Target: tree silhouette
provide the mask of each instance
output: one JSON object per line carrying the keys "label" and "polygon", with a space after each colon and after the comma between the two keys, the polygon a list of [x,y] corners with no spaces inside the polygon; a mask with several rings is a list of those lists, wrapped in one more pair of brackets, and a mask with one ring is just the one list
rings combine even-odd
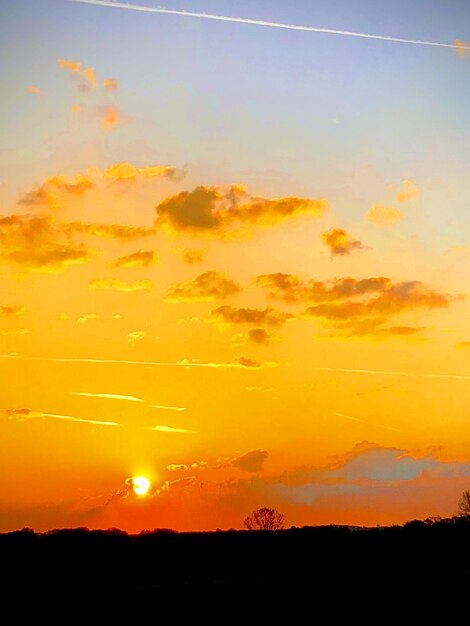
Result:
{"label": "tree silhouette", "polygon": [[284,528],[284,515],[274,509],[263,507],[252,512],[252,515],[246,517],[244,521],[244,527],[248,530],[278,530]]}
{"label": "tree silhouette", "polygon": [[458,504],[458,515],[462,517],[466,517],[470,518],[470,489],[463,492]]}

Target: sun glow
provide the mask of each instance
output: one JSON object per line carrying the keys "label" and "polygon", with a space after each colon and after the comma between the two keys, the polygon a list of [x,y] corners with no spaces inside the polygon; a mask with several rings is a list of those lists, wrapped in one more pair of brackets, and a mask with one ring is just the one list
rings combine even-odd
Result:
{"label": "sun glow", "polygon": [[150,488],[151,484],[147,478],[143,476],[137,476],[132,479],[132,487],[134,491],[137,495],[142,496],[147,494]]}

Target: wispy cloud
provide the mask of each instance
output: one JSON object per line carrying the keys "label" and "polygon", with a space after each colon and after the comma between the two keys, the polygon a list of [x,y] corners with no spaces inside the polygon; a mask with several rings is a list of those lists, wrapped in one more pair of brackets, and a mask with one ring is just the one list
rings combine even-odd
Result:
{"label": "wispy cloud", "polygon": [[180,412],[184,411],[187,409],[184,407],[179,407],[171,406],[159,405],[151,404],[153,405],[148,405],[152,408],[163,410],[170,410]]}
{"label": "wispy cloud", "polygon": [[317,371],[323,371],[340,372],[357,374],[395,376],[399,376],[415,378],[422,378],[451,379],[460,380],[470,380],[470,375],[449,374],[437,373],[420,373],[400,371],[379,370],[361,369],[340,368],[320,367],[314,367],[313,369]]}
{"label": "wispy cloud", "polygon": [[196,431],[181,428],[177,428],[163,425],[155,425],[157,426],[150,427],[150,430],[159,432],[170,433],[175,433],[190,434],[195,432]]}
{"label": "wispy cloud", "polygon": [[103,359],[69,358],[21,356],[14,354],[0,354],[0,358],[16,360],[39,361],[69,363],[106,364],[114,364],[133,365],[151,367],[153,366],[194,368],[227,369],[257,369],[265,366],[272,367],[279,365],[279,362],[263,361],[248,358],[244,356],[236,357],[230,361],[222,362],[200,362],[188,359],[184,359],[174,362],[137,361],[133,360]]}
{"label": "wispy cloud", "polygon": [[114,261],[113,265],[118,268],[125,268],[148,267],[158,263],[158,257],[155,251],[143,251],[141,250],[118,258]]}
{"label": "wispy cloud", "polygon": [[91,425],[106,426],[111,426],[115,427],[122,426],[122,424],[114,421],[108,421],[84,419],[71,416],[37,411],[29,409],[7,409],[7,414],[10,419],[16,419],[19,421],[24,421],[30,419],[47,418]]}
{"label": "wispy cloud", "polygon": [[448,48],[456,49],[460,51],[470,50],[470,45],[458,40],[453,43],[445,43],[426,40],[412,39],[335,29],[302,25],[297,25],[263,20],[219,15],[200,12],[188,11],[180,9],[168,9],[160,7],[152,7],[108,0],[69,0],[73,2],[92,5],[125,9],[143,12],[174,15],[191,18],[197,18],[266,27],[291,30],[296,31],[320,33],[342,36],[361,38],[399,43]]}
{"label": "wispy cloud", "polygon": [[344,418],[351,421],[359,422],[365,424],[369,426],[380,428],[397,432],[404,432],[399,429],[389,426],[381,424],[370,422],[366,420],[337,412],[334,413],[334,415]]}
{"label": "wispy cloud", "polygon": [[88,288],[94,290],[98,289],[125,292],[147,291],[153,288],[153,282],[147,279],[136,281],[129,283],[120,279],[112,278],[108,278],[106,279],[94,279],[89,282]]}
{"label": "wispy cloud", "polygon": [[392,207],[387,207],[382,204],[374,204],[368,211],[366,216],[368,220],[374,223],[384,226],[391,226],[397,223],[403,219],[404,215],[402,211],[396,208]]}
{"label": "wispy cloud", "polygon": [[71,395],[90,397],[107,399],[122,400],[136,402],[145,402],[142,399],[134,396],[124,395],[119,394],[101,393],[76,392],[75,392],[71,392]]}

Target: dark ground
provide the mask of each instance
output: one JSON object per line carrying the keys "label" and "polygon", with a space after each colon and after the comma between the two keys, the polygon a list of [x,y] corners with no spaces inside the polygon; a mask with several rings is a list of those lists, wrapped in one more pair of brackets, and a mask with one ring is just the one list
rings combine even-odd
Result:
{"label": "dark ground", "polygon": [[178,533],[162,529],[131,536],[119,530],[91,531],[84,529],[61,529],[38,534],[26,529],[0,535],[0,560],[3,578],[0,588],[3,599],[18,595],[25,598],[36,592],[44,598],[65,597],[71,593],[88,598],[95,596],[113,603],[139,601],[177,606],[197,600],[200,605],[213,604],[213,600],[224,602],[229,613],[255,602],[256,607],[303,608],[307,610],[328,606],[332,615],[347,608],[353,612],[377,602],[388,612],[409,601],[427,608],[437,603],[450,606],[470,605],[470,519],[454,518],[440,521],[410,522],[402,526],[358,530],[340,526],[307,527],[278,531],[233,531],[198,533]]}

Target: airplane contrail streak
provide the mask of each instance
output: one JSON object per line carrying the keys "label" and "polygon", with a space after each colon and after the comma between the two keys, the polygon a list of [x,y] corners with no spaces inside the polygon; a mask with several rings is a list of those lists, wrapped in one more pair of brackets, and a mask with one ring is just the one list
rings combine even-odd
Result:
{"label": "airplane contrail streak", "polygon": [[335,35],[409,44],[439,47],[455,49],[461,51],[470,50],[470,45],[419,40],[395,37],[320,27],[289,24],[249,18],[233,17],[200,12],[189,11],[178,9],[168,9],[160,7],[153,7],[123,2],[114,2],[110,0],[68,0],[75,3],[117,8],[136,11],[172,15],[243,24],[297,31],[321,33]]}
{"label": "airplane contrail streak", "polygon": [[315,367],[314,370],[319,371],[355,373],[363,374],[380,375],[400,376],[407,377],[439,378],[442,379],[470,380],[470,375],[446,374],[424,373],[416,373],[399,371],[379,370],[357,369],[341,368],[319,367]]}

